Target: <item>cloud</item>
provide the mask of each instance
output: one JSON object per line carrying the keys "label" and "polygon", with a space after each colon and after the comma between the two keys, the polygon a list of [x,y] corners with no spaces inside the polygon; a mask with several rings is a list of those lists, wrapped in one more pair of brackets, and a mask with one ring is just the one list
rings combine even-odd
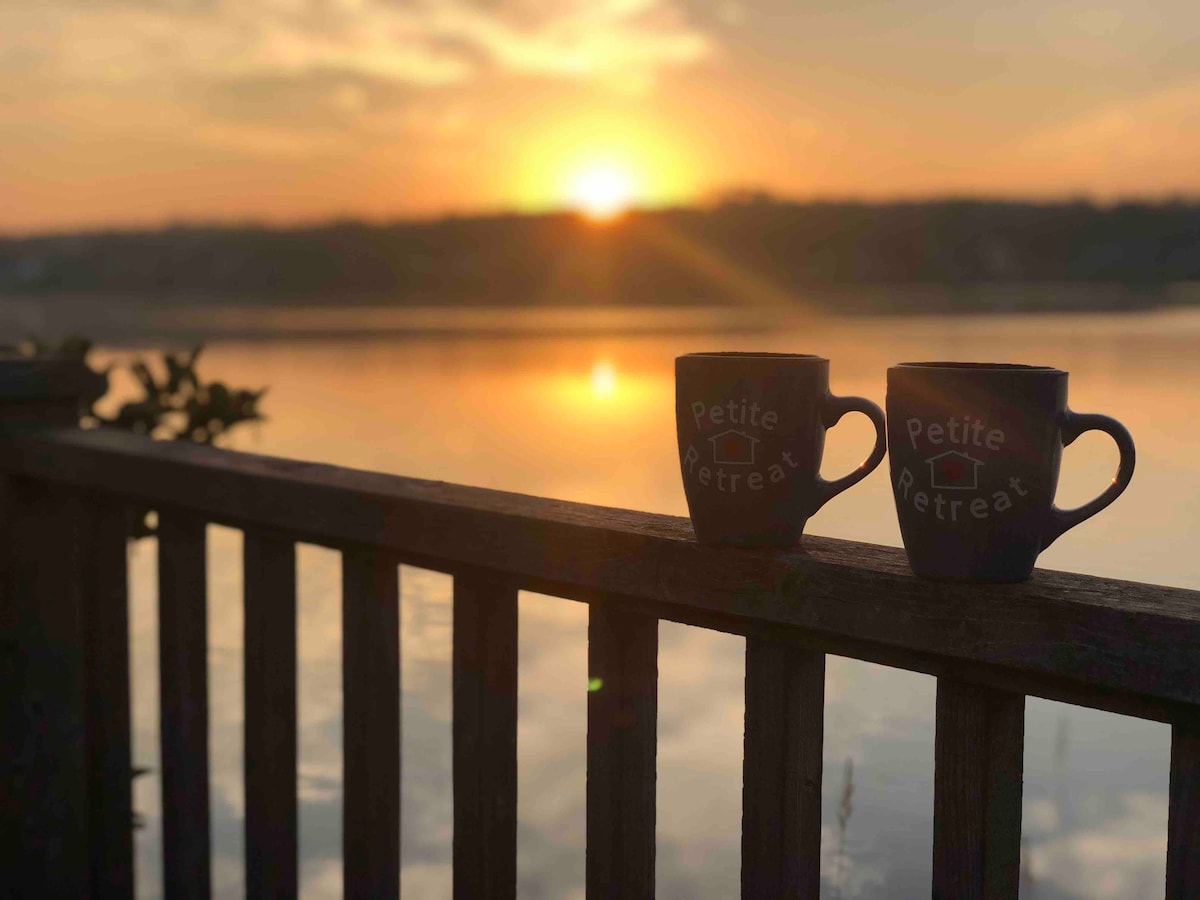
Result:
{"label": "cloud", "polygon": [[712,50],[708,37],[689,22],[678,0],[506,0],[490,4],[472,0],[181,0],[159,3],[146,0],[45,0],[36,4],[0,0],[0,132],[18,136],[46,132],[56,124],[69,133],[144,136],[155,131],[193,140],[196,145],[248,156],[294,159],[315,152],[405,138],[442,141],[462,135],[474,124],[470,113],[496,85],[533,79],[593,85],[624,91],[651,90],[664,72],[694,64]]}
{"label": "cloud", "polygon": [[1167,807],[1165,797],[1143,793],[1131,792],[1122,796],[1123,814],[1113,819],[1097,823],[1090,827],[1029,844],[1026,863],[1034,880],[1059,887],[1066,894],[1102,900],[1151,896],[1156,886],[1161,890],[1165,868]]}
{"label": "cloud", "polygon": [[157,5],[138,3],[50,2],[39,4],[0,3],[0,71],[16,66],[60,79],[119,84],[174,77],[289,76],[318,70],[335,71],[419,87],[466,83],[493,73],[607,81],[629,77],[651,84],[661,71],[697,62],[710,51],[709,39],[687,22],[674,0],[569,0],[523,8],[508,5],[488,9],[465,0],[432,0],[403,4],[379,0],[225,0]]}
{"label": "cloud", "polygon": [[359,12],[307,1],[301,3],[259,2],[237,3],[226,0],[204,7],[151,7],[127,4],[76,5],[53,2],[28,8],[0,6],[0,67],[6,58],[24,56],[26,72],[66,84],[81,83],[139,87],[182,78],[297,76],[316,70],[337,70],[416,86],[431,86],[464,81],[476,74],[472,62],[450,48],[442,48],[421,16],[408,9],[376,4]]}
{"label": "cloud", "polygon": [[711,48],[708,38],[687,24],[678,8],[663,0],[568,0],[543,7],[550,11],[531,22],[517,23],[463,3],[439,3],[429,22],[441,34],[454,37],[480,49],[497,67],[510,72],[573,78],[597,78],[618,86],[650,84],[659,71],[690,65],[707,55]]}

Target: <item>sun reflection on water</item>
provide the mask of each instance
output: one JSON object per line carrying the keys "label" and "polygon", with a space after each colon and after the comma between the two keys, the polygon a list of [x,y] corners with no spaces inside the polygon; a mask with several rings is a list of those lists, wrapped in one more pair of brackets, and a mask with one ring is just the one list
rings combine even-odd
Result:
{"label": "sun reflection on water", "polygon": [[607,399],[614,396],[618,388],[617,373],[614,365],[610,361],[601,360],[594,364],[591,374],[591,384],[592,392],[597,398]]}

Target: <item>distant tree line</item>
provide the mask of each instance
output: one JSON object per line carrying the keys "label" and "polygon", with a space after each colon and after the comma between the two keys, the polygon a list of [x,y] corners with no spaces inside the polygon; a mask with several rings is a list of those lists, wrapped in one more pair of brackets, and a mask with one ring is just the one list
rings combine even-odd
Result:
{"label": "distant tree line", "polygon": [[793,203],[747,193],[710,208],[636,212],[602,226],[569,213],[495,216],[372,225],[350,221],[287,230],[261,227],[174,227],[152,232],[112,232],[0,239],[0,295],[93,292],[99,295],[181,296],[237,302],[331,300],[409,304],[695,304],[785,299],[822,286],[1066,282],[1122,284],[1150,289],[1173,282],[1200,280],[1200,202],[1098,206],[1087,202],[1027,203],[959,200],[904,203]]}

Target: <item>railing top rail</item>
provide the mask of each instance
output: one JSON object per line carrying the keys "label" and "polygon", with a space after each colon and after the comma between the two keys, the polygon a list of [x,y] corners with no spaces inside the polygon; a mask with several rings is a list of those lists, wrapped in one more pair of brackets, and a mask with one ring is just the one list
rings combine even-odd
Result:
{"label": "railing top rail", "polygon": [[116,495],[141,504],[191,509],[223,524],[283,530],[297,539],[336,546],[371,545],[390,549],[404,560],[450,571],[480,568],[507,574],[523,586],[578,599],[604,598],[634,604],[662,618],[740,633],[772,632],[832,652],[939,675],[943,674],[1155,719],[1175,720],[1200,707],[1200,591],[1041,570],[1026,584],[966,586],[922,581],[911,575],[901,551],[887,547],[809,536],[795,551],[760,551],[698,546],[686,519],[596,506],[148,439],[117,432],[62,429],[0,435],[0,472]]}

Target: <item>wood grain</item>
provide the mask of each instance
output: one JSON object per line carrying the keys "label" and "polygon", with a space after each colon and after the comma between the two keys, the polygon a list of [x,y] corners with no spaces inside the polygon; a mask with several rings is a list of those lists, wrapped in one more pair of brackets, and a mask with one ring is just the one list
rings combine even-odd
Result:
{"label": "wood grain", "polygon": [[246,892],[250,898],[295,897],[298,892],[297,728],[297,662],[296,555],[293,541],[257,531],[245,534],[243,559],[245,621],[244,657],[245,717],[244,748]]}
{"label": "wood grain", "polygon": [[[110,533],[121,502],[159,507],[160,664],[166,897],[208,897],[209,881],[205,521],[279,531],[288,538],[252,538],[247,546],[247,848],[279,848],[280,870],[250,864],[249,879],[261,877],[288,894],[294,870],[294,539],[349,548],[344,554],[345,892],[349,898],[399,896],[400,685],[397,563],[401,559],[456,574],[456,896],[511,896],[515,778],[508,743],[515,732],[515,589],[531,588],[589,603],[588,898],[653,897],[657,619],[670,619],[748,636],[744,892],[747,896],[803,896],[818,871],[810,783],[820,785],[819,691],[825,652],[931,673],[939,678],[935,774],[934,896],[970,900],[1015,896],[1019,868],[1024,693],[1173,722],[1167,894],[1174,899],[1200,894],[1200,592],[1041,570],[1027,584],[968,587],[913,578],[899,550],[840,540],[806,537],[801,548],[777,552],[696,545],[687,520],[248,455],[109,432],[0,434],[0,738],[21,749],[0,759],[0,825],[22,836],[0,848],[0,861],[34,894],[128,896],[130,842],[116,827],[128,814],[128,655],[123,544]],[[291,744],[293,756],[272,773],[273,751]],[[486,761],[471,747],[501,748]]]}
{"label": "wood grain", "polygon": [[589,607],[586,894],[589,900],[652,900],[655,894],[657,678],[658,620],[609,605],[594,603]]}
{"label": "wood grain", "polygon": [[454,834],[453,843],[454,897],[458,900],[511,900],[516,897],[517,813],[517,715],[518,611],[516,587],[484,574],[461,574],[455,577],[453,609],[453,724]]}
{"label": "wood grain", "polygon": [[168,502],[189,507],[225,524],[276,526],[307,540],[332,545],[348,541],[389,547],[407,560],[452,572],[457,567],[484,567],[520,577],[523,583],[575,596],[621,596],[656,605],[656,614],[679,621],[706,620],[731,631],[774,625],[842,645],[851,656],[885,662],[889,651],[910,654],[914,668],[946,674],[953,665],[990,667],[997,676],[1025,677],[1031,691],[1046,695],[1070,694],[1078,702],[1169,719],[1174,713],[1153,703],[1200,705],[1200,592],[1041,570],[1025,584],[962,586],[923,581],[911,576],[901,550],[808,536],[795,551],[761,551],[697,546],[687,520],[243,454],[103,432],[67,432],[0,439],[0,470],[93,488],[101,487],[148,502]]}
{"label": "wood grain", "polygon": [[158,542],[159,572],[159,641],[164,895],[169,900],[180,898],[208,898],[211,893],[208,724],[206,524],[203,519],[189,513],[164,509],[159,511]]}
{"label": "wood grain", "polygon": [[741,889],[743,900],[795,900],[818,897],[820,886],[822,773],[825,655],[764,638],[749,638],[746,649],[745,722],[744,744]]}
{"label": "wood grain", "polygon": [[343,552],[343,764],[344,768],[343,859],[344,896],[350,900],[383,900],[399,897],[401,756],[399,606],[398,564],[390,555],[368,548]]}
{"label": "wood grain", "polygon": [[1167,900],[1187,900],[1200,896],[1200,720],[1192,718],[1177,722],[1172,729],[1169,800],[1166,894]]}
{"label": "wood grain", "polygon": [[1019,881],[1023,770],[1024,696],[939,678],[936,705],[933,888],[933,900],[1010,900],[1018,895]]}

